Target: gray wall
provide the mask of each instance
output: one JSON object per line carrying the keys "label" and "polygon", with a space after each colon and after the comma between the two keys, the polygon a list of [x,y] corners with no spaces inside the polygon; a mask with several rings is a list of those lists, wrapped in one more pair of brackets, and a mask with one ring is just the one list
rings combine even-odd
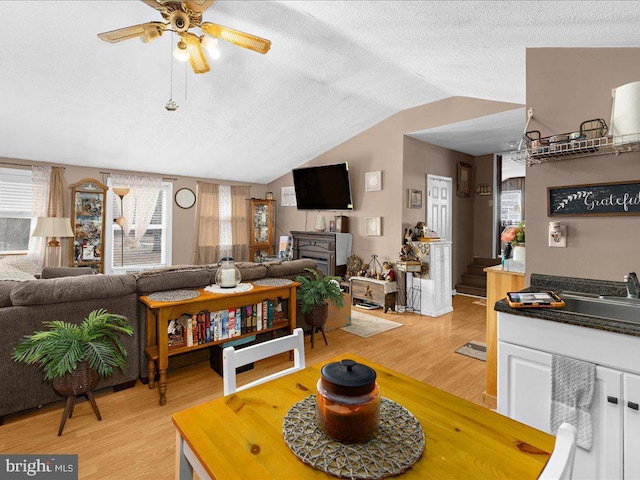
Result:
{"label": "gray wall", "polygon": [[[527,167],[526,180],[526,215],[527,275],[538,273],[621,281],[623,275],[630,271],[640,271],[640,216],[587,217],[583,216],[547,217],[547,187],[636,180],[640,180],[640,153],[625,153],[618,155],[606,155],[574,159]],[[611,109],[611,89],[640,79],[640,48],[600,48],[586,49],[539,48],[527,50],[527,106],[533,108],[535,114],[528,130],[540,130],[543,136],[579,130],[580,122],[594,118],[603,118],[609,125]],[[549,248],[547,240],[548,224],[550,220],[560,220],[568,226],[568,248]]]}

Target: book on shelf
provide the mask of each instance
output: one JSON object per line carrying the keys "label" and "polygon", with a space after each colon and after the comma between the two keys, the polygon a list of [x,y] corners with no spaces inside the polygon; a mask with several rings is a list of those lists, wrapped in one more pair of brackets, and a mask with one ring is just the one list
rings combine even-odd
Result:
{"label": "book on shelf", "polygon": [[242,321],[241,308],[237,307],[236,309],[235,307],[236,317],[235,332],[235,336],[239,336],[243,333],[242,328]]}
{"label": "book on shelf", "polygon": [[170,321],[168,325],[169,347],[185,346],[190,347],[219,341],[272,328],[275,321],[285,319],[286,302],[278,298],[274,300],[265,300],[254,305],[250,305],[211,312],[205,310],[192,315],[184,314],[179,318]]}
{"label": "book on shelf", "polygon": [[235,309],[231,308],[233,309],[229,309],[228,319],[228,324],[227,328],[228,336],[227,338],[231,338],[235,336],[236,326],[236,313]]}

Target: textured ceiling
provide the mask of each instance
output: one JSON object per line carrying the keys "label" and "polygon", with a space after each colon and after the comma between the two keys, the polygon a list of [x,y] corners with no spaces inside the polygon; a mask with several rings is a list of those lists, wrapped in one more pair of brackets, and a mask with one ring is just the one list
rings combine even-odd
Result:
{"label": "textured ceiling", "polygon": [[139,23],[161,20],[160,14],[140,1],[35,1],[0,0],[3,16],[0,40],[0,157],[138,171],[264,183],[274,179],[401,110],[456,95],[518,103],[525,103],[525,51],[526,47],[640,46],[640,2],[489,2],[313,1],[283,2],[219,0],[203,14],[205,20],[271,39],[272,49],[265,56],[221,42],[222,58],[211,62],[211,72],[196,76],[175,61],[173,67],[173,97],[180,107],[175,113],[163,108],[170,96],[170,52],[173,46],[170,32],[148,46],[135,39],[116,44],[104,43],[95,34]]}

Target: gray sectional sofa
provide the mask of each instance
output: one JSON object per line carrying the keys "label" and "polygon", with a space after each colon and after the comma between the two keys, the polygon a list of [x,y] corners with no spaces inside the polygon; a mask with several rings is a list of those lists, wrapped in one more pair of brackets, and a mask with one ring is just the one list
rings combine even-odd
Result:
{"label": "gray sectional sofa", "polygon": [[[147,380],[147,361],[144,354],[146,335],[145,309],[137,297],[160,291],[188,288],[199,288],[213,283],[218,266],[212,265],[195,266],[190,265],[151,270],[135,274],[115,275],[78,275],[78,269],[65,269],[43,270],[41,279],[20,282],[14,281],[0,281],[0,385],[0,425],[4,416],[60,400],[52,389],[49,381],[44,381],[41,369],[35,366],[14,362],[11,358],[14,347],[23,337],[43,328],[42,321],[61,320],[79,323],[94,309],[105,308],[110,312],[125,315],[134,330],[134,336],[122,339],[127,350],[128,362],[124,371],[117,371],[109,377],[100,380],[97,389],[112,387],[118,389],[133,386],[137,379]],[[247,263],[237,263],[244,282],[266,277],[295,279],[297,275],[305,273],[304,268],[317,269],[316,261],[305,259],[288,262],[276,262],[261,264]],[[207,353],[207,349],[199,351],[201,355],[189,358],[190,353],[171,358],[183,363],[202,359],[202,352]]]}

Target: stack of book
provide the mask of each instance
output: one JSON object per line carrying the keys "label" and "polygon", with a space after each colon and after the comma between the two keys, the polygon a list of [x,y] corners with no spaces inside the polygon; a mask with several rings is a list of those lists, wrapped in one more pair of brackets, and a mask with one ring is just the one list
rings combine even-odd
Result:
{"label": "stack of book", "polygon": [[266,329],[273,328],[273,322],[285,317],[281,301],[278,299],[274,301],[266,300],[257,304],[211,312],[205,310],[193,315],[184,315],[169,322],[168,331],[169,347],[184,346],[188,347],[232,338]]}

